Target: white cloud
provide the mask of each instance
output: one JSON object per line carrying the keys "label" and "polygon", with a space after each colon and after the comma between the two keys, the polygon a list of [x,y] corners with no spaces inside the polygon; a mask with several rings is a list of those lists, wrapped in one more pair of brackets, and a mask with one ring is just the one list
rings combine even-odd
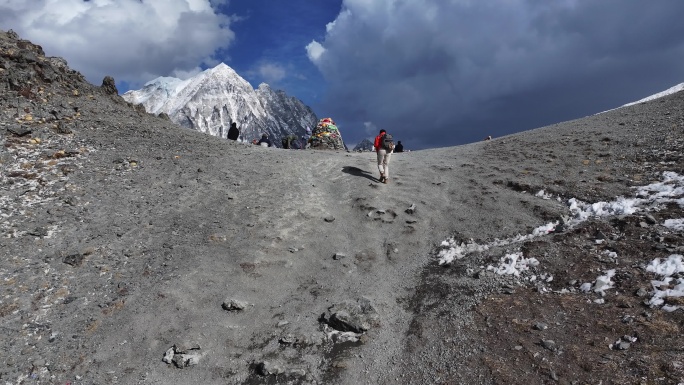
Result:
{"label": "white cloud", "polygon": [[281,65],[274,63],[262,63],[258,68],[258,72],[261,77],[266,83],[273,84],[277,83],[286,77],[286,71]]}
{"label": "white cloud", "polygon": [[307,54],[309,58],[312,62],[317,63],[325,52],[325,48],[319,43],[315,41],[312,41],[311,43],[306,46]]}
{"label": "white cloud", "polygon": [[217,49],[228,47],[235,38],[230,26],[234,19],[216,12],[212,7],[226,2],[221,0],[93,0],[89,1],[77,0],[11,0],[0,5],[0,22],[4,29],[14,29],[21,37],[41,45],[48,55],[64,57],[72,68],[81,72],[94,84],[99,84],[105,75],[111,75],[117,80],[124,80],[134,85],[140,85],[151,78],[161,75],[191,73],[203,62],[209,62]]}
{"label": "white cloud", "polygon": [[184,80],[194,76],[204,71],[202,69],[201,67],[195,67],[190,69],[186,70],[177,69],[172,72],[170,76],[175,77],[179,79]]}
{"label": "white cloud", "polygon": [[371,122],[363,122],[363,125],[365,130],[365,134],[368,136],[376,136],[379,132],[379,130],[377,126]]}

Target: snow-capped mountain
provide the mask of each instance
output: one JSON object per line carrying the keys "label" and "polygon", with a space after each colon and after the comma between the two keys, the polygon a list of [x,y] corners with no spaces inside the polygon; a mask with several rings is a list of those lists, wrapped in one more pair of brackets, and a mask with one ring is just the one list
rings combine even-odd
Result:
{"label": "snow-capped mountain", "polygon": [[370,139],[366,138],[359,142],[353,149],[353,151],[372,151],[374,148],[374,144]]}
{"label": "snow-capped mountain", "polygon": [[129,91],[122,95],[126,101],[136,104],[142,104],[148,113],[156,114],[165,113],[175,122],[185,127],[219,137],[226,138],[231,122],[236,122],[241,132],[242,139],[249,141],[260,138],[266,132],[276,145],[280,145],[281,138],[293,134],[299,137],[304,136],[307,128],[314,128],[318,119],[311,109],[296,98],[287,96],[283,91],[273,90],[263,82],[256,90],[230,67],[222,63],[186,80],[169,77],[160,77],[149,82],[141,89]]}

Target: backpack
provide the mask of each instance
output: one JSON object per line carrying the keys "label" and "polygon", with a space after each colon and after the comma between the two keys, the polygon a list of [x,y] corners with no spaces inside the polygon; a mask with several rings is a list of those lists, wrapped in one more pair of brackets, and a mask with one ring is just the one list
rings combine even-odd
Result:
{"label": "backpack", "polygon": [[388,133],[386,133],[383,137],[382,146],[385,150],[390,151],[390,152],[394,150],[395,146],[392,135]]}

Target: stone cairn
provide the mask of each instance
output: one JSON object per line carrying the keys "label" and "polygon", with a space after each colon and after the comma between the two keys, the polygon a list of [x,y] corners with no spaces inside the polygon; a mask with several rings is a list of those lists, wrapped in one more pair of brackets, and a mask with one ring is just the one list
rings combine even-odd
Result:
{"label": "stone cairn", "polygon": [[313,131],[310,139],[309,140],[312,149],[325,150],[345,150],[346,148],[339,130],[331,118],[321,119]]}

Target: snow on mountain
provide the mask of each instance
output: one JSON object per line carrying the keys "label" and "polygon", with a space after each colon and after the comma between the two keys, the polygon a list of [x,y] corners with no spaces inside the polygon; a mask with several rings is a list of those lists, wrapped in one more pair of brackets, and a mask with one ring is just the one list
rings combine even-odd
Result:
{"label": "snow on mountain", "polygon": [[600,114],[611,111],[616,109],[630,106],[642,103],[663,97],[679,92],[684,90],[684,82],[674,86],[666,90],[657,93],[636,101],[628,103],[618,107],[597,113],[597,115]]}
{"label": "snow on mountain", "polygon": [[318,119],[311,109],[296,98],[287,96],[283,91],[274,91],[266,84],[261,84],[256,90],[230,67],[223,63],[186,80],[182,80],[170,77],[161,77],[148,82],[142,89],[129,91],[122,95],[126,101],[136,104],[142,104],[148,113],[157,114],[164,112],[175,122],[185,127],[219,137],[226,138],[231,122],[236,122],[241,132],[242,139],[249,141],[259,138],[266,132],[277,146],[282,138],[291,134],[302,137],[308,128],[314,127]]}
{"label": "snow on mountain", "polygon": [[359,142],[353,149],[353,151],[372,151],[374,148],[374,144],[370,139],[366,138]]}
{"label": "snow on mountain", "polygon": [[670,88],[666,90],[652,95],[634,102],[629,103],[622,106],[624,107],[641,103],[656,99],[679,92],[684,90],[684,82]]}

